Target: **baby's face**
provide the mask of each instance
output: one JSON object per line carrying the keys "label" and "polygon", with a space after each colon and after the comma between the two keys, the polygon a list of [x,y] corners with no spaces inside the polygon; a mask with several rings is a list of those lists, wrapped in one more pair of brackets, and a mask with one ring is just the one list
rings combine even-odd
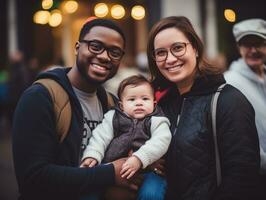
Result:
{"label": "baby's face", "polygon": [[120,107],[126,114],[135,119],[141,119],[145,117],[147,115],[153,112],[155,104],[155,102],[152,88],[151,87],[148,83],[143,83],[143,84],[136,86],[130,85],[126,86],[121,97]]}

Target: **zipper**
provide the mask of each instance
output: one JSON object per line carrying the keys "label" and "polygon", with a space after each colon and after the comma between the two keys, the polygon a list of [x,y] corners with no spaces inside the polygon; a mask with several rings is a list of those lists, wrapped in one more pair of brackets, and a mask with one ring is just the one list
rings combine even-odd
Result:
{"label": "zipper", "polygon": [[184,104],[186,100],[186,98],[184,98],[181,106],[181,110],[177,117],[176,126],[174,132],[173,136],[174,134],[175,136],[180,120],[181,116],[182,116]]}
{"label": "zipper", "polygon": [[133,126],[131,130],[130,136],[130,140],[131,142],[129,143],[129,147],[128,145],[129,150],[132,150],[132,145],[135,135],[136,126],[138,121],[138,119],[132,119],[133,123]]}

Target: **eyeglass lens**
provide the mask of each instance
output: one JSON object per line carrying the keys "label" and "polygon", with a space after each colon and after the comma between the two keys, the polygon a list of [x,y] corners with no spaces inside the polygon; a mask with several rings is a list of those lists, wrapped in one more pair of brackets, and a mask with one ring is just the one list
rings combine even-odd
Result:
{"label": "eyeglass lens", "polygon": [[106,50],[109,57],[114,60],[120,60],[123,56],[124,53],[123,50],[118,47],[108,47],[101,42],[96,40],[89,41],[87,40],[83,40],[79,42],[83,42],[87,43],[88,47],[88,50],[92,53],[96,54],[100,54],[104,52]]}
{"label": "eyeglass lens", "polygon": [[[179,42],[172,44],[170,48],[170,51],[172,55],[176,57],[180,57],[184,55],[186,52],[186,45],[189,43],[184,43]],[[155,60],[159,62],[161,61],[165,61],[167,59],[168,55],[168,50],[165,48],[159,48],[154,51],[154,56]]]}

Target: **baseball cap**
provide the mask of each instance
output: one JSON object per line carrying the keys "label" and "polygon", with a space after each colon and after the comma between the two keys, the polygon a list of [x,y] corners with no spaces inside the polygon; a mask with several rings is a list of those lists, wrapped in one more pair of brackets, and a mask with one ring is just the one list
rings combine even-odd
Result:
{"label": "baseball cap", "polygon": [[233,27],[233,33],[235,38],[237,42],[245,36],[250,35],[255,35],[260,37],[264,39],[266,39],[266,21],[262,19],[248,19],[235,24]]}

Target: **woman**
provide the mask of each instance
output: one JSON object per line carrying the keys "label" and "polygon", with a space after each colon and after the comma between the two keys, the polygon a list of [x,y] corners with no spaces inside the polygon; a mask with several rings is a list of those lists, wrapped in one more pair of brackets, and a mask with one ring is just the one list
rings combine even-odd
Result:
{"label": "woman", "polygon": [[237,89],[227,84],[223,89],[218,100],[216,119],[217,119],[217,134],[221,165],[222,181],[219,187],[216,182],[216,175],[215,158],[213,140],[213,136],[210,117],[210,105],[212,97],[219,86],[226,82],[218,69],[208,64],[204,58],[203,51],[203,45],[190,22],[186,17],[169,17],[161,20],[153,26],[149,36],[148,46],[147,50],[149,65],[155,88],[163,94],[159,100],[159,104],[171,122],[171,129],[173,136],[166,160],[168,188],[167,195],[167,199],[205,200],[216,199],[256,199],[254,196],[256,192],[258,171],[260,163],[258,138],[254,118],[254,111],[251,105],[243,95]]}

